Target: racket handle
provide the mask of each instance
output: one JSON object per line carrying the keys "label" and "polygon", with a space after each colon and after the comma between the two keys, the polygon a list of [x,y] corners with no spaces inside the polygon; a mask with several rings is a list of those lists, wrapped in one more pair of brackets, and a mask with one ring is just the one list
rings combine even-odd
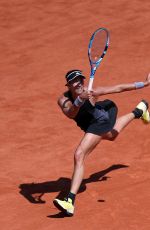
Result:
{"label": "racket handle", "polygon": [[92,89],[94,78],[92,77],[91,76],[89,82],[88,87],[88,91],[91,91]]}

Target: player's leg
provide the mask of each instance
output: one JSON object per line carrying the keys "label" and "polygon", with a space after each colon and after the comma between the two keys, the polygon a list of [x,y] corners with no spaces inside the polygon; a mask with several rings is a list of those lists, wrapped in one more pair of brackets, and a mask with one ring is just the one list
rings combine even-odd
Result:
{"label": "player's leg", "polygon": [[113,141],[124,128],[134,119],[135,119],[135,115],[133,113],[129,113],[129,114],[124,115],[118,118],[117,119],[114,127],[113,130],[103,135],[103,139],[109,140]]}
{"label": "player's leg", "polygon": [[83,178],[84,170],[84,162],[86,157],[88,156],[101,140],[102,138],[101,136],[95,135],[91,133],[86,133],[78,146],[75,152],[74,157],[74,169],[72,179],[71,188],[67,198],[63,201],[58,199],[55,199],[54,202],[55,206],[66,213],[67,215],[72,216],[74,212],[74,204],[75,196],[77,193],[81,184]]}
{"label": "player's leg", "polygon": [[103,137],[90,133],[86,133],[82,140],[81,141],[75,152],[74,157],[74,170],[72,178],[71,188],[70,191],[75,194],[77,194],[78,191],[83,178],[84,168],[84,161],[86,157],[87,157],[89,153],[91,153],[94,148],[95,148],[102,138]]}
{"label": "player's leg", "polygon": [[142,118],[144,122],[148,123],[150,119],[149,113],[148,110],[148,103],[144,100],[140,102],[132,112],[120,117],[117,119],[114,127],[113,130],[104,135],[103,134],[103,139],[112,140],[114,140],[118,135],[132,120]]}

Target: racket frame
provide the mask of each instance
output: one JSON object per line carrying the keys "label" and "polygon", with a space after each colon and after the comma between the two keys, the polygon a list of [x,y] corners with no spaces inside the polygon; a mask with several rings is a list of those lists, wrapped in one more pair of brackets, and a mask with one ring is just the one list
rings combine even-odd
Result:
{"label": "racket frame", "polygon": [[[107,29],[105,28],[100,28],[96,30],[92,35],[89,43],[88,50],[88,55],[90,63],[91,69],[90,77],[88,87],[88,91],[91,91],[92,89],[94,79],[95,75],[95,73],[101,62],[107,51],[109,44],[109,33]],[[102,30],[105,31],[107,36],[106,42],[104,50],[102,54],[98,60],[94,62],[90,59],[91,48],[94,40],[95,35],[100,31]]]}

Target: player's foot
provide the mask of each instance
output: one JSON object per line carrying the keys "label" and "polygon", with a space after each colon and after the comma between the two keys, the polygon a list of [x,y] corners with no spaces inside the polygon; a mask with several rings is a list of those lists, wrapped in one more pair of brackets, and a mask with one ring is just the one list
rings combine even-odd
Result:
{"label": "player's foot", "polygon": [[150,115],[148,110],[145,111],[147,112],[144,112],[141,118],[145,123],[150,123]]}
{"label": "player's foot", "polygon": [[133,112],[135,116],[135,118],[141,118],[145,123],[149,123],[150,121],[150,117],[148,109],[148,103],[144,100],[142,100],[136,107]]}
{"label": "player's foot", "polygon": [[56,207],[60,210],[62,211],[69,216],[73,216],[74,212],[74,204],[73,206],[72,201],[69,197],[68,199],[61,200],[57,199],[56,198],[53,202]]}

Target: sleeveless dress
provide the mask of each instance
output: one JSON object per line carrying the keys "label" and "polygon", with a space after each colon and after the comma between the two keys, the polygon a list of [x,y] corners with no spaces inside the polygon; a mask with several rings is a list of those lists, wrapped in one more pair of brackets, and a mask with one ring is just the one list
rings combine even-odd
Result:
{"label": "sleeveless dress", "polygon": [[[118,109],[116,105],[113,101],[107,99],[105,100],[96,102],[95,106],[92,105],[89,100],[85,100],[84,104],[80,107],[79,111],[75,118],[73,118],[73,119],[80,128],[86,133],[92,133],[97,135],[101,135],[106,133],[112,130],[115,124],[117,115]],[[74,101],[71,95],[70,91],[69,91],[64,94],[72,101],[72,104]]]}

